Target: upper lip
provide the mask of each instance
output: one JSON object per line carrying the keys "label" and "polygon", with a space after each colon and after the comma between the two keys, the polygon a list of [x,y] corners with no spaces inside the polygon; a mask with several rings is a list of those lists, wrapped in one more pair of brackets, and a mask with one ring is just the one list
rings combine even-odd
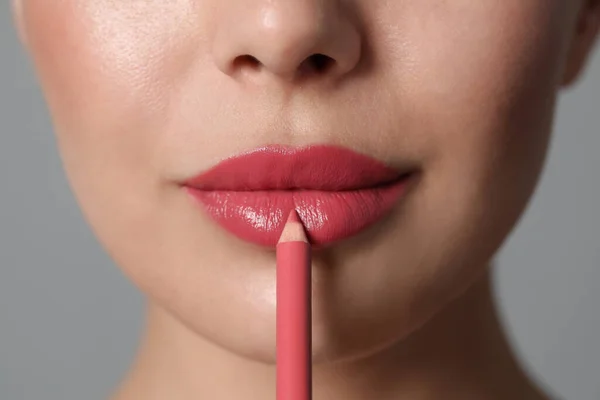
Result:
{"label": "upper lip", "polygon": [[198,190],[213,191],[245,191],[290,190],[340,191],[367,189],[393,183],[407,175],[407,169],[399,171],[372,157],[341,147],[325,145],[314,145],[300,148],[277,145],[259,148],[224,160],[212,168],[184,182],[184,185]]}

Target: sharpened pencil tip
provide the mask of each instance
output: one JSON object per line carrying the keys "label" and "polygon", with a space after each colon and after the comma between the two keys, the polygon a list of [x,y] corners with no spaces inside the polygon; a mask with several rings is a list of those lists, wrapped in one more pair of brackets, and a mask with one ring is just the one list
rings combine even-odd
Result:
{"label": "sharpened pencil tip", "polygon": [[295,209],[292,209],[288,217],[287,222],[294,222],[301,223],[301,221]]}
{"label": "sharpened pencil tip", "polygon": [[289,215],[286,223],[284,227],[280,238],[278,243],[291,242],[295,241],[308,242],[308,241],[304,227],[296,211],[292,210]]}

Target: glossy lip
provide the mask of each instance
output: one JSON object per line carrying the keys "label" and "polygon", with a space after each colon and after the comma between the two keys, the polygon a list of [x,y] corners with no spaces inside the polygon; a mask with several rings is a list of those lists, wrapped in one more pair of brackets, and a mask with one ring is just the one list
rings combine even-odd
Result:
{"label": "glossy lip", "polygon": [[191,196],[201,204],[210,217],[225,229],[240,239],[262,246],[275,247],[287,216],[292,209],[296,210],[307,230],[308,237],[314,246],[323,247],[357,234],[379,221],[388,214],[403,195],[412,174],[406,171],[398,171],[373,158],[342,147],[322,145],[298,148],[281,146],[267,146],[225,160],[209,170],[187,181],[182,185]]}

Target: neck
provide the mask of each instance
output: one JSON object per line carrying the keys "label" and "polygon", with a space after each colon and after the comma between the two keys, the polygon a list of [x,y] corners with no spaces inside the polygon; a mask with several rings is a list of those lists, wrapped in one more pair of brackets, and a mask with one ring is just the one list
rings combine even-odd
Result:
{"label": "neck", "polygon": [[[534,387],[519,367],[502,331],[495,307],[488,273],[460,297],[450,304],[423,327],[408,338],[372,357],[348,364],[321,365],[313,367],[313,391],[315,400],[332,399],[362,400],[367,399],[394,400],[399,399],[422,400],[480,399],[491,400],[511,398],[526,400],[542,400],[543,396]],[[238,357],[206,341],[189,330],[165,311],[151,304],[148,308],[146,333],[134,365],[114,400],[147,399],[166,399],[183,400],[200,398],[224,400],[234,399],[261,400],[274,398],[275,378],[275,366],[262,364]]]}

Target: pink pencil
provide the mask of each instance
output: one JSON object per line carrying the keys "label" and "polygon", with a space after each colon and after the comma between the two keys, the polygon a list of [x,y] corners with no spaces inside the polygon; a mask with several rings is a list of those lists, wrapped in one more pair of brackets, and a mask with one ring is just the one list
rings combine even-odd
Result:
{"label": "pink pencil", "polygon": [[302,224],[295,210],[291,211],[276,248],[277,270],[277,320],[276,343],[277,370],[276,395],[277,400],[312,400],[312,394],[311,300],[311,247],[308,241]]}

